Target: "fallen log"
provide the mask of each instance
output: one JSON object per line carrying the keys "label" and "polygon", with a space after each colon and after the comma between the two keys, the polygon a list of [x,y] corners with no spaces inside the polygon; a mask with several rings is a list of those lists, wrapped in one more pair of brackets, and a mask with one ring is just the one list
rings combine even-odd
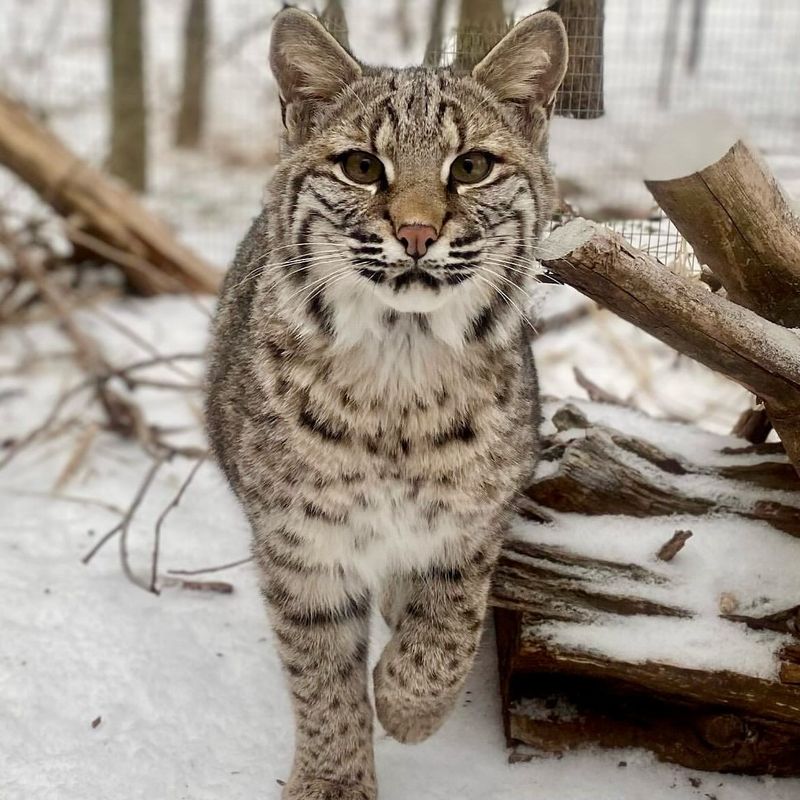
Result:
{"label": "fallen log", "polygon": [[[506,732],[510,742],[521,742],[553,753],[580,747],[646,747],[661,759],[699,770],[790,776],[800,773],[800,686],[779,680],[767,680],[726,671],[707,671],[654,662],[636,663],[547,642],[540,633],[541,622],[525,614],[501,609],[495,613],[502,690],[506,708]],[[781,670],[789,679],[796,675],[797,665],[789,661]]]}
{"label": "fallen log", "polygon": [[800,472],[800,335],[762,318],[752,311],[710,292],[701,284],[674,274],[653,258],[637,250],[621,236],[606,228],[582,219],[576,219],[555,230],[539,249],[539,260],[546,269],[612,311],[678,350],[711,368],[724,374],[764,399],[772,422],[795,468]]}
{"label": "fallen log", "polygon": [[[518,518],[503,549],[494,578],[491,600],[494,605],[504,718],[508,740],[551,752],[589,746],[646,748],[664,760],[703,770],[790,776],[800,774],[800,616],[794,588],[800,581],[800,540],[773,531],[770,549],[765,551],[763,522],[800,536],[800,484],[783,451],[730,447],[733,440],[680,424],[649,419],[634,410],[604,403],[578,401],[564,405],[545,404],[545,413],[554,430],[543,442],[547,459],[517,507]],[[649,431],[646,439],[626,432],[633,428]],[[752,577],[740,567],[754,560]]]}
{"label": "fallen log", "polygon": [[65,220],[66,234],[75,246],[119,267],[133,288],[146,295],[168,292],[216,293],[221,274],[177,240],[164,223],[144,207],[131,191],[79,158],[54,134],[38,123],[22,105],[0,91],[0,162],[26,183]]}
{"label": "fallen log", "polygon": [[557,619],[564,621],[590,621],[598,612],[622,615],[646,615],[676,617],[690,616],[689,612],[676,605],[668,605],[639,596],[634,593],[616,592],[602,588],[598,579],[603,575],[608,582],[621,581],[632,586],[661,583],[665,580],[659,575],[634,564],[624,564],[590,558],[556,548],[512,540],[504,548],[495,573],[493,603],[497,607],[524,611],[532,618]]}
{"label": "fallen log", "polygon": [[[560,432],[583,432],[580,436],[571,435],[562,440],[557,435],[548,441],[547,458],[558,458],[557,467],[533,482],[526,490],[526,496],[541,506],[563,512],[576,512],[594,516],[620,514],[643,518],[662,515],[726,513],[764,522],[784,532],[800,537],[800,494],[796,503],[785,503],[776,494],[767,499],[764,491],[797,492],[800,488],[800,481],[791,466],[784,461],[744,462],[709,467],[696,465],[678,454],[666,452],[652,443],[601,424],[593,424],[573,405],[567,404],[553,413],[552,422]],[[721,481],[719,491],[712,493],[676,480],[691,475],[715,477]],[[762,493],[741,493],[735,485],[725,485],[726,481],[750,483]],[[645,463],[636,463],[631,454]]]}

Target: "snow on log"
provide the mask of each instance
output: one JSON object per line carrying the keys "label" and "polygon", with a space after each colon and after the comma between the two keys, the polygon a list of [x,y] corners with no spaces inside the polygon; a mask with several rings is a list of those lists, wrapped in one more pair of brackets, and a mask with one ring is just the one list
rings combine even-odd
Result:
{"label": "snow on log", "polygon": [[[587,746],[647,748],[660,758],[696,769],[779,775],[800,775],[800,597],[800,484],[784,453],[737,447],[734,437],[722,437],[685,424],[654,420],[634,410],[605,403],[578,401],[546,403],[543,460],[512,527],[495,574],[492,591],[507,739],[553,752]],[[663,561],[664,542],[689,538],[690,545]],[[781,507],[781,525],[776,526],[766,509]]]}
{"label": "snow on log", "polygon": [[645,159],[645,182],[655,199],[690,244],[701,263],[708,266],[725,287],[729,299],[751,309],[763,317],[790,328],[800,327],[800,223],[774,176],[757,152],[746,144],[734,122],[705,113],[683,118],[652,140],[652,153]]}
{"label": "snow on log", "polygon": [[147,295],[172,292],[216,293],[221,274],[187,248],[178,242],[165,224],[145,208],[128,189],[78,158],[61,140],[35,120],[22,105],[0,91],[0,162],[26,183],[65,220],[66,233],[75,246],[119,267],[136,290]]}
{"label": "snow on log", "polygon": [[[551,437],[546,457],[558,459],[545,474],[538,477],[526,490],[527,496],[540,506],[563,512],[576,512],[590,515],[621,514],[643,518],[662,515],[724,513],[762,521],[783,532],[800,537],[800,483],[792,466],[782,461],[733,463],[711,467],[701,467],[662,449],[647,441],[601,424],[593,424],[573,405],[567,404],[553,414],[552,422],[563,436]],[[705,485],[694,479],[701,476],[740,484],[745,491],[733,490],[716,494],[703,490]]]}
{"label": "snow on log", "polygon": [[[542,638],[542,624],[534,617],[501,610],[496,613],[501,673],[508,704],[506,727],[508,738],[551,752],[560,752],[577,747],[645,747],[662,759],[700,770],[793,776],[800,770],[800,686],[723,671],[702,670],[661,663],[635,663],[578,648],[548,642]],[[532,697],[519,693],[523,675],[536,675],[535,684],[546,692]],[[792,676],[797,664],[783,667]]]}
{"label": "snow on log", "polygon": [[541,245],[538,256],[542,265],[562,280],[652,335],[709,367],[724,374],[764,399],[771,420],[795,468],[800,472],[800,334],[763,318],[753,311],[708,291],[705,286],[672,273],[655,259],[640,251],[615,232],[584,219],[576,219],[557,229]]}

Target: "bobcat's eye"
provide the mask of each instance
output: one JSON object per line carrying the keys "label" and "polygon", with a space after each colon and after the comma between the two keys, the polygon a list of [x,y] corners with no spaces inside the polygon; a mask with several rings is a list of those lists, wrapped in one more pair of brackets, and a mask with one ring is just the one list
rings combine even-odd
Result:
{"label": "bobcat's eye", "polygon": [[384,170],[382,162],[375,156],[365,151],[352,151],[342,156],[340,162],[344,173],[351,180],[360,184],[372,184],[383,178]]}
{"label": "bobcat's eye", "polygon": [[475,184],[485,179],[489,174],[494,163],[494,157],[489,153],[475,150],[460,155],[451,163],[450,174],[452,179],[463,184]]}

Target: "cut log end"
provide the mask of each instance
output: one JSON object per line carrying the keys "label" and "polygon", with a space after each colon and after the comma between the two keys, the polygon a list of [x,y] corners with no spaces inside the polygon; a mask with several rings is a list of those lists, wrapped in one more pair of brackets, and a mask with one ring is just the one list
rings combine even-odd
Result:
{"label": "cut log end", "polygon": [[562,226],[554,229],[547,238],[539,246],[536,253],[536,258],[543,261],[562,258],[581,247],[593,238],[598,229],[603,229],[596,223],[580,217],[571,220]]}

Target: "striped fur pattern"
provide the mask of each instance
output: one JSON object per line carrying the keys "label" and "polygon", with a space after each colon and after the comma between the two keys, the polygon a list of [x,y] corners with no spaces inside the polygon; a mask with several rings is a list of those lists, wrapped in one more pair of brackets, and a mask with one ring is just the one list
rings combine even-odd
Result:
{"label": "striped fur pattern", "polygon": [[[238,251],[220,297],[208,375],[207,423],[213,449],[253,527],[253,549],[296,712],[296,754],[285,800],[374,800],[376,794],[367,667],[370,610],[378,601],[394,633],[374,672],[375,709],[382,726],[399,741],[419,742],[437,730],[456,701],[478,645],[492,572],[508,522],[511,499],[532,473],[537,450],[538,407],[535,374],[522,313],[532,281],[532,250],[551,211],[552,183],[545,156],[546,102],[500,96],[476,77],[423,68],[396,70],[362,68],[309,16],[290,9],[279,14],[273,34],[273,68],[280,83],[289,148],[269,187],[267,202]],[[490,177],[477,185],[455,186],[448,171],[456,155],[477,148],[496,156]],[[357,185],[343,172],[339,155],[356,149],[379,157],[384,173],[374,185]],[[425,223],[439,234],[423,258],[411,259],[395,235],[400,225]],[[564,31],[549,12],[526,19],[534,47],[546,31]],[[536,68],[558,86],[543,61],[561,71],[563,41],[557,38],[554,52],[543,52]],[[501,43],[488,57],[493,74],[510,77]]]}

